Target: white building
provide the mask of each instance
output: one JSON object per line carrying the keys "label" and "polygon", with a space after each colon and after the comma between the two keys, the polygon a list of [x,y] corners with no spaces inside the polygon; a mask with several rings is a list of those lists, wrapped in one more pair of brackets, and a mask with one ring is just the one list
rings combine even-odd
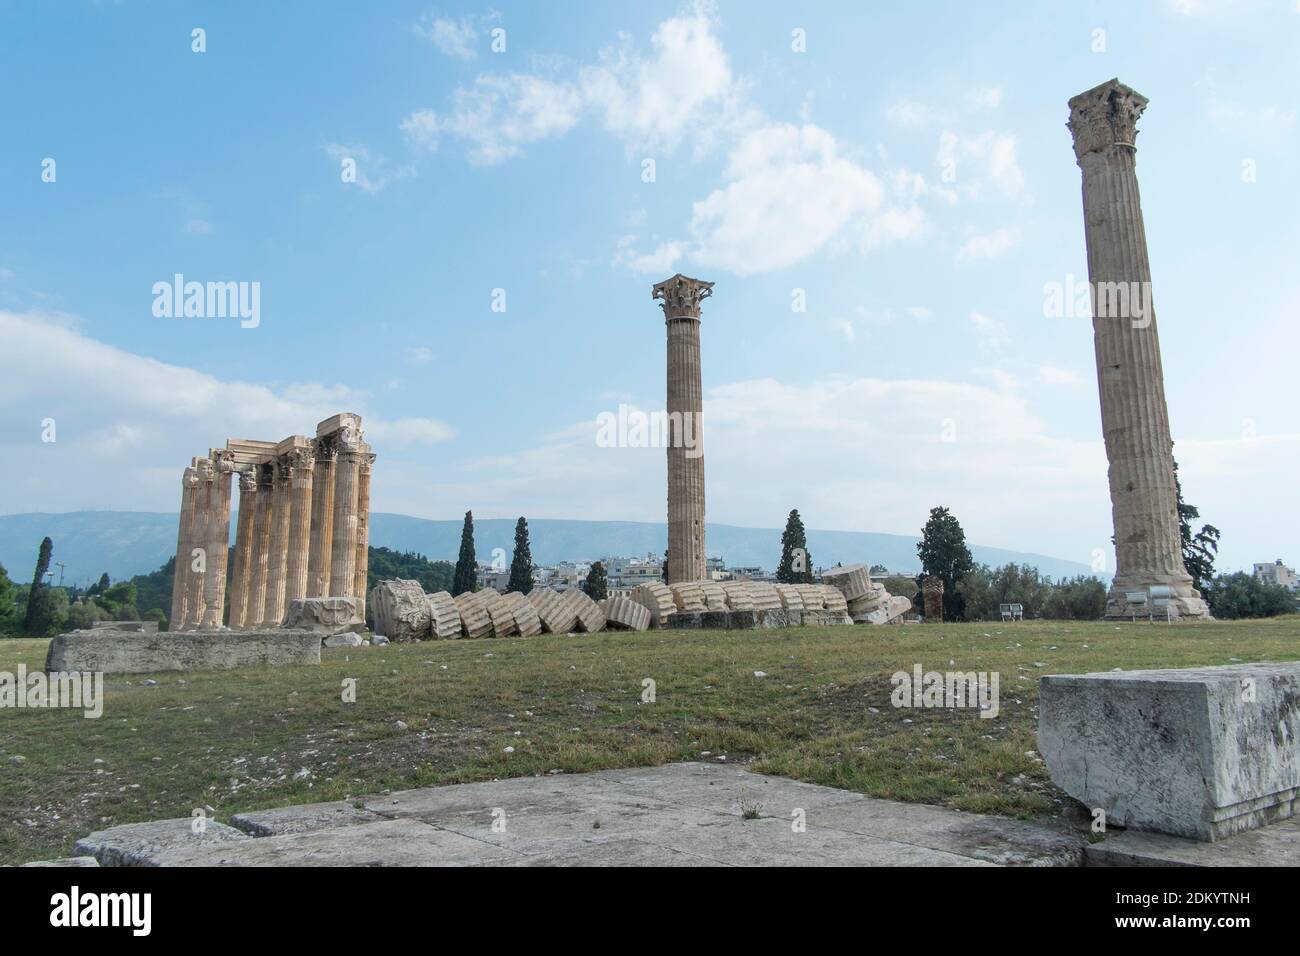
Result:
{"label": "white building", "polygon": [[1292,591],[1300,590],[1300,579],[1295,570],[1284,565],[1280,558],[1273,563],[1258,563],[1254,564],[1253,576],[1260,581],[1280,586]]}

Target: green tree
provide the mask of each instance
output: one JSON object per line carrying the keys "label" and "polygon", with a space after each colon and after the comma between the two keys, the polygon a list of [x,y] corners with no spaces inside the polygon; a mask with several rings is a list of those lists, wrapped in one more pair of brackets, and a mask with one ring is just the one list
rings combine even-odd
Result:
{"label": "green tree", "polygon": [[0,632],[7,632],[13,627],[15,612],[15,588],[4,567],[0,564]]}
{"label": "green tree", "polygon": [[781,555],[776,574],[777,581],[783,583],[814,583],[812,571],[812,558],[807,549],[806,534],[799,512],[795,509],[789,513],[781,541]]}
{"label": "green tree", "polygon": [[602,561],[597,561],[592,564],[583,586],[584,592],[593,600],[599,601],[608,597],[608,587],[606,570]]}
{"label": "green tree", "polygon": [[48,536],[43,539],[40,546],[32,584],[29,590],[24,628],[26,633],[33,636],[44,636],[50,627],[49,603],[46,597],[50,589],[45,580],[52,557],[52,539]]}
{"label": "green tree", "polygon": [[111,583],[108,573],[104,572],[96,584],[90,586],[85,592],[85,596],[89,597],[101,594],[109,588]]}
{"label": "green tree", "polygon": [[90,629],[94,623],[105,619],[105,613],[98,605],[92,602],[84,602],[71,605],[68,612],[67,624],[68,630],[81,630]]}
{"label": "green tree", "polygon": [[1176,488],[1177,507],[1184,566],[1193,579],[1193,586],[1200,591],[1205,591],[1211,586],[1215,576],[1215,565],[1221,532],[1215,526],[1207,524],[1194,534],[1191,523],[1200,517],[1198,508],[1184,501],[1178,471],[1178,464],[1176,459],[1173,464]]}
{"label": "green tree", "polygon": [[945,506],[931,508],[928,520],[922,530],[922,537],[916,548],[922,567],[922,577],[934,575],[942,578],[945,588],[943,600],[945,620],[955,621],[964,619],[964,601],[959,589],[959,582],[974,569],[974,561],[966,544],[964,532],[955,516]]}
{"label": "green tree", "polygon": [[472,511],[467,511],[465,515],[459,554],[455,569],[451,594],[454,596],[475,590],[477,568],[474,541]]}
{"label": "green tree", "polygon": [[1107,586],[1095,577],[1080,575],[1054,583],[1044,605],[1042,617],[1055,620],[1071,620],[1092,621],[1099,620],[1104,614],[1107,597]]}
{"label": "green tree", "polygon": [[528,526],[525,518],[521,516],[516,523],[514,549],[508,583],[506,591],[527,594],[533,589],[533,565],[530,546]]}
{"label": "green tree", "polygon": [[661,578],[662,582],[666,584],[668,583],[669,557],[669,553],[667,549],[664,550]]}
{"label": "green tree", "polygon": [[1218,576],[1207,589],[1207,599],[1214,617],[1222,619],[1234,619],[1271,617],[1295,612],[1297,608],[1295,595],[1278,585],[1262,581],[1247,573],[1239,572]]}
{"label": "green tree", "polygon": [[367,594],[381,581],[399,578],[416,580],[427,593],[451,590],[454,577],[454,565],[447,561],[430,561],[422,555],[412,552],[397,552],[385,547],[369,547]]}

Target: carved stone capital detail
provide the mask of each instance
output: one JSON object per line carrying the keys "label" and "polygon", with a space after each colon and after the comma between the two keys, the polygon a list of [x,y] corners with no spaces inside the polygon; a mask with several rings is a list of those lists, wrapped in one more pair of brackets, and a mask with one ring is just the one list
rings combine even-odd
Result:
{"label": "carved stone capital detail", "polygon": [[702,300],[711,296],[714,283],[688,277],[680,273],[653,286],[651,299],[660,300],[666,321],[685,318],[698,321],[700,317]]}
{"label": "carved stone capital detail", "polygon": [[1069,99],[1070,116],[1067,126],[1072,133],[1077,160],[1081,160],[1087,153],[1107,151],[1117,146],[1133,149],[1138,131],[1136,125],[1148,103],[1147,98],[1121,83],[1116,78]]}

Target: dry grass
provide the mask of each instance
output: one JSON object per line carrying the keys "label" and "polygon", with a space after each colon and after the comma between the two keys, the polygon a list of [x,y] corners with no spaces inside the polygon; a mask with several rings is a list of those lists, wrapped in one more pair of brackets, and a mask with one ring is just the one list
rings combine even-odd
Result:
{"label": "dry grass", "polygon": [[[221,821],[242,810],[353,797],[387,789],[689,760],[718,760],[883,797],[1027,817],[1057,816],[1067,807],[1035,753],[1037,678],[1043,674],[1300,658],[1300,618],[1174,626],[1050,623],[808,628],[774,631],[620,633],[431,643],[326,651],[322,667],[181,674],[109,676],[104,717],[92,721],[70,711],[0,710],[0,864],[64,855],[78,837],[107,825],[189,815],[196,807],[211,806]],[[1001,714],[989,721],[968,710],[896,710],[890,706],[890,675],[920,662],[926,669],[1000,672]],[[0,672],[42,666],[47,641],[0,640]],[[340,700],[344,678],[357,679],[357,703]],[[656,681],[657,702],[641,703],[642,680]]]}

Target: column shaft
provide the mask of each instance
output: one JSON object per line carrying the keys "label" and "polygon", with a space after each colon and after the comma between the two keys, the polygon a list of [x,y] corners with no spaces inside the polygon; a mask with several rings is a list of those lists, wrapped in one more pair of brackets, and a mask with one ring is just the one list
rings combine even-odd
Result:
{"label": "column shaft", "polygon": [[362,454],[355,443],[341,448],[336,468],[334,498],[333,537],[330,570],[329,596],[351,596],[355,585],[356,554],[358,535],[358,519],[357,515],[360,465]]}
{"label": "column shaft", "polygon": [[334,511],[335,475],[338,448],[332,436],[318,437],[314,442],[315,459],[308,568],[307,597],[329,596],[331,570],[333,517]]}
{"label": "column shaft", "polygon": [[228,624],[233,629],[240,629],[245,626],[249,603],[250,572],[256,504],[256,472],[246,470],[239,473],[239,500],[234,559],[231,577],[230,606]]}
{"label": "column shaft", "polygon": [[190,545],[195,517],[197,489],[197,470],[189,466],[184,472],[182,482],[182,491],[174,572],[172,600],[168,626],[170,630],[180,630],[184,625],[187,607],[187,589]]}
{"label": "column shaft", "polygon": [[357,536],[352,594],[358,599],[359,616],[364,620],[367,594],[368,560],[369,539],[368,535],[371,473],[375,456],[364,450],[361,458],[358,475]]}
{"label": "column shaft", "polygon": [[285,597],[285,611],[292,601],[307,597],[313,503],[314,455],[310,448],[299,448],[290,454],[290,476],[291,498]]}
{"label": "column shaft", "polygon": [[196,459],[197,485],[194,523],[192,529],[187,567],[185,628],[194,629],[202,626],[206,607],[207,589],[206,583],[209,570],[208,542],[215,509],[216,473],[210,458]]}
{"label": "column shaft", "polygon": [[269,464],[257,465],[256,511],[254,520],[249,571],[248,605],[245,621],[246,630],[262,627],[267,587],[274,487],[273,466]]}
{"label": "column shaft", "polygon": [[213,488],[210,500],[211,514],[206,543],[207,561],[207,571],[204,588],[204,614],[202,624],[203,629],[218,629],[223,625],[227,566],[228,562],[231,486],[233,467],[230,454],[223,450],[213,454],[214,473]]}
{"label": "column shaft", "polygon": [[1198,617],[1208,613],[1183,565],[1169,423],[1157,326],[1151,295],[1151,275],[1136,172],[1136,123],[1148,101],[1114,80],[1070,100],[1070,121],[1082,182],[1088,264],[1093,302],[1094,342],[1105,447],[1107,451],[1116,554],[1116,570],[1107,615],[1123,616],[1126,592],[1158,585],[1172,588],[1183,616]]}
{"label": "column shaft", "polygon": [[264,628],[278,627],[284,618],[289,535],[292,515],[292,490],[289,464],[283,459],[276,459],[273,464],[273,496],[267,562],[267,580],[261,624]]}

